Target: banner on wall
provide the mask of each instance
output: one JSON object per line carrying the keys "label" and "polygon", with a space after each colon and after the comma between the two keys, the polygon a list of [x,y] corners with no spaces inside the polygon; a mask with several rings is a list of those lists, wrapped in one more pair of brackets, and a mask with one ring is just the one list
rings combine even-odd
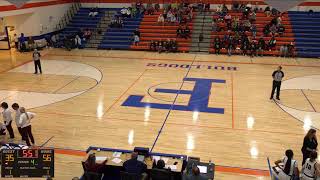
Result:
{"label": "banner on wall", "polygon": [[8,2],[14,5],[18,8],[20,8],[29,1],[31,0],[7,0]]}
{"label": "banner on wall", "polygon": [[266,3],[270,6],[271,6],[276,9],[280,11],[280,12],[284,12],[287,11],[292,8],[296,6],[305,1],[307,0],[265,0],[265,4]]}

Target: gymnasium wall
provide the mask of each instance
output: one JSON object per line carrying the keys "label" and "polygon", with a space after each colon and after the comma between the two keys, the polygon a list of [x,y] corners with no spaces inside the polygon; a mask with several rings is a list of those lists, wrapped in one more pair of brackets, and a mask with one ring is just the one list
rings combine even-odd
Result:
{"label": "gymnasium wall", "polygon": [[37,36],[55,31],[55,28],[59,21],[64,15],[67,10],[71,7],[72,3],[68,0],[34,0],[30,1],[22,7],[18,8],[11,4],[3,0],[0,3],[0,17],[3,18],[4,24],[7,26],[14,26],[17,34],[23,33],[27,36]]}

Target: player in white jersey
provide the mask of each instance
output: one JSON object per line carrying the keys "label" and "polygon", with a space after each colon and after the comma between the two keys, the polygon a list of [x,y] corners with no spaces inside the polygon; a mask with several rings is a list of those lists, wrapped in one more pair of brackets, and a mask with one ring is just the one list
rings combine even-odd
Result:
{"label": "player in white jersey", "polygon": [[317,157],[318,155],[316,151],[312,151],[309,158],[307,158],[305,164],[303,166],[301,174],[301,179],[304,180],[315,180],[318,175],[319,177],[320,173],[319,171],[320,169],[320,165],[317,161]]}

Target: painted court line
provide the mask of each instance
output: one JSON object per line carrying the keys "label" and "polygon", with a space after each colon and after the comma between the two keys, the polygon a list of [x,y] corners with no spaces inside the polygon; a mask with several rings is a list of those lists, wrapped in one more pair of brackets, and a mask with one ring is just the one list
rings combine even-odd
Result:
{"label": "painted court line", "polygon": [[232,98],[232,129],[236,128],[235,127],[234,111],[234,82],[233,73],[231,73],[231,84]]}
{"label": "painted court line", "polygon": [[54,136],[51,137],[40,146],[41,147],[45,146],[46,144],[54,138]]}
{"label": "painted court line", "polygon": [[[49,54],[47,55],[56,56],[65,56],[84,57],[97,57],[104,58],[123,59],[127,59],[142,60],[146,60],[165,61],[172,61],[191,62],[194,60],[186,59],[181,59],[163,58],[152,58],[134,57],[130,57],[112,56],[106,56],[88,55],[75,55],[69,54],[65,55],[53,54]],[[269,63],[245,62],[219,61],[208,61],[198,60],[194,62],[204,62],[213,63],[232,64],[236,64],[255,65],[264,65],[273,66],[277,66],[280,64],[275,63]],[[314,65],[308,65],[290,64],[281,64],[283,66],[302,67],[316,68],[320,68],[320,66]]]}
{"label": "painted court line", "polygon": [[301,90],[301,91],[304,96],[309,103],[312,108],[314,111],[315,112],[317,112],[315,108],[311,102],[302,89]]}
{"label": "painted court line", "polygon": [[174,106],[179,95],[181,91],[185,81],[184,79],[187,77],[196,58],[196,57],[195,55],[194,59],[189,67],[187,72],[183,79],[183,80],[179,89],[177,92],[173,102],[172,103],[168,112],[167,113],[167,114],[162,125],[154,142],[150,150],[150,152],[152,152],[157,142],[160,135],[161,134],[167,120]]}

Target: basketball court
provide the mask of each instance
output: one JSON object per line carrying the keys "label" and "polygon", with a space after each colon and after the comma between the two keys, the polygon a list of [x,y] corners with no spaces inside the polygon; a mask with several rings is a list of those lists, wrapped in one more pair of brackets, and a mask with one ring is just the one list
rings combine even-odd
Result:
{"label": "basketball court", "polygon": [[[320,81],[320,71],[319,60],[315,59],[267,57],[234,56],[195,54],[173,54],[136,51],[112,51],[80,50],[68,51],[56,49],[42,51],[43,75],[34,75],[32,57],[30,53],[1,52],[0,61],[0,80],[1,84],[0,99],[9,103],[17,102],[37,115],[32,125],[37,146],[56,147],[55,178],[60,180],[69,179],[82,174],[81,162],[88,147],[92,146],[125,149],[132,149],[137,146],[150,148],[154,152],[181,154],[199,157],[205,161],[212,161],[217,165],[215,179],[232,180],[269,179],[267,157],[272,162],[283,156],[285,149],[292,148],[300,165],[302,157],[300,150],[305,132],[311,127],[320,128]],[[282,66],[285,74],[279,103],[269,99],[272,83],[271,75],[278,65]],[[16,127],[14,132],[18,135]]]}

